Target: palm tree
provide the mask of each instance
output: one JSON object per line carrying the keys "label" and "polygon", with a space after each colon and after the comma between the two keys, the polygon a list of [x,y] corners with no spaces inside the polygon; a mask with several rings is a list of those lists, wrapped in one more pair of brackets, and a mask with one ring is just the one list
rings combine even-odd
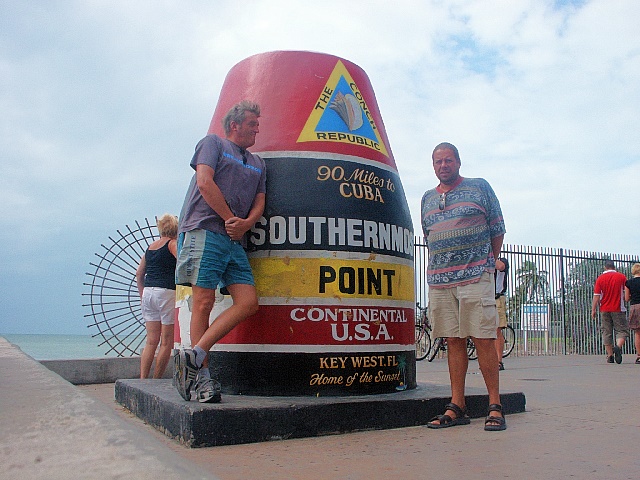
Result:
{"label": "palm tree", "polygon": [[521,323],[522,306],[528,304],[548,304],[552,303],[552,295],[548,277],[550,276],[547,271],[538,269],[537,265],[533,261],[525,260],[515,273],[515,286],[512,290],[512,294],[508,301],[508,310],[517,328],[520,327]]}
{"label": "palm tree", "polygon": [[400,391],[405,390],[406,390],[407,386],[406,381],[406,368],[407,364],[405,355],[398,355],[398,368],[399,370],[402,374],[403,379],[400,384],[401,385],[396,386],[396,390]]}
{"label": "palm tree", "polygon": [[523,264],[516,272],[516,283],[517,281],[516,294],[519,296],[522,303],[549,303],[552,298],[548,277],[548,272],[544,270],[538,270],[537,265],[533,262],[526,260]]}

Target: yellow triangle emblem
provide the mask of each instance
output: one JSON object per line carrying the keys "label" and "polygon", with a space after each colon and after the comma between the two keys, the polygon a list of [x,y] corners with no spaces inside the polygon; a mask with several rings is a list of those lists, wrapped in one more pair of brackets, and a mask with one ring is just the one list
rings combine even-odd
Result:
{"label": "yellow triangle emblem", "polygon": [[364,98],[342,61],[339,60],[319,96],[317,101],[298,138],[297,142],[336,142],[363,146],[381,153],[388,157],[388,152]]}

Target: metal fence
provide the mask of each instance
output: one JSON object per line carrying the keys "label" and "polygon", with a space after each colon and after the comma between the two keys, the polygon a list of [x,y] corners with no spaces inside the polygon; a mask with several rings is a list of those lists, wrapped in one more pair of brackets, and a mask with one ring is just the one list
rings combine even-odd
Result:
{"label": "metal fence", "polygon": [[[611,258],[616,264],[617,270],[629,277],[632,264],[640,262],[639,256],[589,252],[551,248],[522,246],[505,244],[501,253],[509,262],[507,302],[507,320],[516,332],[516,345],[511,355],[547,355],[570,354],[604,355],[605,351],[601,339],[599,318],[593,319],[591,313],[594,282],[604,269],[604,261]],[[422,238],[416,237],[415,242],[416,302],[422,306],[427,305],[426,265],[428,256],[426,245]],[[623,353],[635,353],[632,334],[624,345]]]}

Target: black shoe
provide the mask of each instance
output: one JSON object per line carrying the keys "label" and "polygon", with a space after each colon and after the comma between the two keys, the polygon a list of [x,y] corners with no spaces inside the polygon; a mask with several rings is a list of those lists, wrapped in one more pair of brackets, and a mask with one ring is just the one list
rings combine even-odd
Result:
{"label": "black shoe", "polygon": [[[445,407],[446,410],[450,410],[454,412],[456,416],[453,418],[445,414],[436,416],[430,419],[427,425],[428,428],[437,429],[446,428],[461,425],[470,425],[470,419],[466,407],[461,408],[457,405],[449,402]],[[436,421],[440,422],[438,424],[432,423]]]}
{"label": "black shoe", "polygon": [[613,349],[615,361],[617,364],[621,364],[622,362],[622,355],[621,348],[617,345],[613,347]]}
{"label": "black shoe", "polygon": [[614,363],[614,356],[612,355],[607,357],[607,363]]}
{"label": "black shoe", "polygon": [[499,362],[499,371],[504,371],[505,369],[503,362]]}
{"label": "black shoe", "polygon": [[[485,431],[502,431],[507,428],[506,421],[504,417],[502,406],[499,404],[491,404],[489,406],[484,428]],[[501,413],[501,416],[492,416],[490,413],[495,412]]]}

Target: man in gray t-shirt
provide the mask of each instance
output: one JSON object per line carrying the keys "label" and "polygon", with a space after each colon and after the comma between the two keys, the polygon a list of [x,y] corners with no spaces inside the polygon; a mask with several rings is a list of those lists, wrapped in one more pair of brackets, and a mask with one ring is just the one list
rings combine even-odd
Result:
{"label": "man in gray t-shirt", "polygon": [[[175,358],[175,385],[185,401],[191,398],[190,390],[194,383],[196,395],[200,402],[220,402],[220,383],[212,380],[208,367],[208,353],[212,346],[241,322],[258,310],[258,299],[252,272],[245,250],[246,234],[262,215],[265,204],[266,182],[266,167],[263,159],[245,150],[254,144],[259,125],[260,107],[255,103],[243,101],[236,105],[225,115],[223,122],[226,139],[209,134],[198,143],[191,165],[195,172],[187,192],[180,216],[178,235],[178,255],[176,269],[176,284],[191,286],[193,291],[190,331],[192,349],[180,350]],[[215,301],[215,293],[218,286],[226,288],[233,299],[233,305],[220,314],[210,326],[209,317]]]}
{"label": "man in gray t-shirt", "polygon": [[[191,166],[197,173],[198,165],[205,165],[211,168],[215,173],[214,181],[221,193],[230,212],[238,219],[246,219],[250,212],[257,194],[265,194],[266,173],[265,162],[258,156],[253,154],[229,140],[220,138],[216,134],[208,135],[199,142],[191,162]],[[204,198],[198,185],[198,177],[196,173],[191,180],[180,217],[179,233],[185,232],[199,228],[223,234],[227,233],[227,227],[223,218]],[[246,236],[242,235],[241,240],[246,247]],[[245,226],[251,228],[255,222]]]}

